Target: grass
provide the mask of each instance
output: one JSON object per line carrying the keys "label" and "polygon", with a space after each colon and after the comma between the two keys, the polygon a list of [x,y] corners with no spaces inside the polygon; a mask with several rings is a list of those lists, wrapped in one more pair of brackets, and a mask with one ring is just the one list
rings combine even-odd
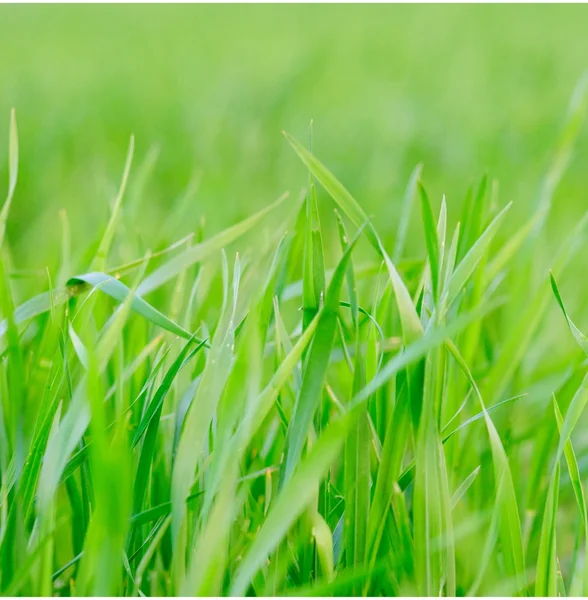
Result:
{"label": "grass", "polygon": [[[7,194],[0,213],[0,590],[3,595],[239,595],[588,595],[588,522],[584,486],[587,470],[588,346],[582,300],[588,217],[584,202],[585,113],[588,106],[588,77],[579,77],[567,108],[560,92],[529,105],[527,88],[508,85],[520,72],[476,35],[501,30],[507,47],[524,48],[526,65],[546,92],[544,52],[517,35],[527,8],[407,8],[236,8],[228,22],[216,8],[147,7],[134,34],[125,27],[136,13],[125,7],[32,9],[0,8],[8,24],[5,47],[21,51],[12,65],[1,60],[17,110],[10,113],[5,164]],[[379,153],[391,144],[378,94],[384,77],[379,52],[412,45],[421,24],[443,16],[438,48],[450,51],[452,33],[462,30],[475,67],[504,66],[499,81],[516,127],[537,126],[541,131],[489,139],[477,153],[497,169],[502,186],[490,171],[467,188],[468,170],[485,166],[463,156],[496,127],[494,99],[486,86],[477,97],[461,79],[463,91],[475,107],[443,97],[438,71],[414,75],[410,89],[394,88],[401,117],[413,114],[401,100],[415,100],[431,139],[414,130],[385,161]],[[83,107],[70,115],[88,128],[76,132],[40,127],[25,96],[27,80],[51,106],[52,83],[41,79],[41,66],[55,63],[95,74],[82,85],[106,86],[94,101],[116,143],[105,140]],[[348,71],[366,92],[327,97],[330,107],[354,115],[363,102],[374,113],[335,136],[345,116],[320,113],[308,130],[296,101],[311,103],[312,83],[343,69],[328,49],[337,38],[332,27],[318,35],[317,22],[338,24],[348,37],[341,47]],[[544,32],[561,66],[550,86],[564,89],[576,65],[562,50],[583,45],[574,26],[582,9],[533,7],[538,20],[524,23],[526,33]],[[124,80],[139,63],[123,49],[148,47],[144,38],[159,23],[175,63],[162,66],[154,54],[148,57],[176,94],[178,114],[161,109],[169,100],[152,78]],[[229,77],[226,83],[199,55],[190,60],[189,24],[202,33],[206,49],[223,23],[254,57],[257,70],[236,70],[234,47],[213,47],[210,60]],[[89,46],[66,58],[42,19],[60,17],[83,28],[64,47],[89,35]],[[209,116],[186,109],[193,83],[173,79],[187,65],[209,76],[202,89]],[[162,149],[145,147],[150,119],[132,114],[124,94],[139,94],[165,136]],[[263,124],[239,97],[238,77],[251,77],[251,97],[265,98]],[[182,143],[177,123],[200,127],[210,155]],[[18,34],[29,15],[48,54],[22,47]],[[429,113],[463,116],[463,131],[441,136]],[[65,104],[88,95],[75,88],[65,70],[55,72]],[[102,64],[94,56],[99,27],[108,27],[112,42]],[[402,68],[422,67],[434,58],[423,50],[398,61]],[[383,43],[391,15],[402,20],[398,41]],[[264,86],[281,67],[288,75],[283,92]],[[69,160],[95,137],[97,159]],[[299,25],[307,27],[312,44],[305,51],[293,35]],[[114,118],[139,126],[122,142]],[[452,63],[445,70],[449,79],[478,69]],[[42,198],[64,191],[58,220],[54,199],[43,209]],[[33,140],[56,141],[55,156],[44,147],[33,153]],[[292,21],[272,29],[265,26],[281,12]],[[570,24],[565,45],[557,38],[561,21]],[[190,174],[185,162],[197,158],[203,171]],[[256,35],[241,30],[239,17],[246,17]],[[241,150],[219,123],[245,141]],[[508,149],[527,163],[500,158]],[[14,78],[14,64],[21,66],[24,78]],[[59,113],[51,123],[70,124]],[[272,46],[276,56],[257,55]],[[226,200],[237,192],[240,204]]]}

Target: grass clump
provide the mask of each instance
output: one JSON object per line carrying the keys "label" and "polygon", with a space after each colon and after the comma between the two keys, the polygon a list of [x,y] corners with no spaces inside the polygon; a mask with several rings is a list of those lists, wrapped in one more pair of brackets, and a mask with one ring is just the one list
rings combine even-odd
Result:
{"label": "grass clump", "polygon": [[[140,200],[124,205],[134,174],[132,137],[118,193],[104,231],[78,256],[72,256],[65,215],[59,263],[48,266],[46,285],[22,300],[13,257],[4,235],[18,176],[18,138],[14,112],[10,124],[8,195],[0,215],[0,590],[5,594],[52,595],[459,595],[588,593],[586,573],[587,524],[582,460],[577,458],[573,436],[588,400],[585,362],[586,338],[568,315],[556,281],[584,244],[587,216],[562,241],[549,271],[534,274],[533,254],[543,239],[554,195],[580,130],[587,95],[580,83],[533,214],[507,234],[511,204],[500,201],[495,182],[484,176],[466,199],[457,223],[444,197],[437,209],[417,165],[408,183],[392,251],[358,201],[307,147],[286,133],[286,139],[309,171],[307,191],[298,198],[286,195],[245,220],[211,236],[200,229],[177,243],[145,245],[125,234],[125,223],[140,220]],[[554,304],[580,347],[544,372],[534,355],[554,351],[541,336],[541,323]],[[414,260],[403,252],[412,211],[422,215],[422,253]],[[135,256],[117,265],[117,256]]]}

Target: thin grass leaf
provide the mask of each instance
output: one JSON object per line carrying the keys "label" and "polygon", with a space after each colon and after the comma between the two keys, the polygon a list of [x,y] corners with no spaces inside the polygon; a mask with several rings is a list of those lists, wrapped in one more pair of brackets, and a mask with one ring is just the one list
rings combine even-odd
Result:
{"label": "thin grass leaf", "polygon": [[432,290],[435,301],[438,299],[439,287],[440,265],[440,254],[439,241],[437,229],[430,200],[423,185],[419,182],[419,190],[421,201],[421,210],[425,235],[425,239],[430,269],[430,273],[432,284]]}
{"label": "thin grass leaf", "polygon": [[195,263],[202,261],[211,255],[219,251],[248,232],[267,215],[282,205],[288,197],[287,192],[272,204],[241,222],[221,232],[215,236],[201,243],[195,245],[185,250],[151,273],[143,281],[136,291],[139,296],[144,296],[158,288]]}
{"label": "thin grass leaf", "polygon": [[588,337],[581,332],[569,317],[564,305],[555,279],[552,272],[550,272],[550,280],[553,293],[573,336],[584,352],[588,355]]}
{"label": "thin grass leaf", "polygon": [[402,210],[398,225],[393,255],[392,259],[394,263],[398,263],[401,259],[403,254],[410,218],[413,203],[421,173],[423,168],[422,164],[418,164],[411,173],[403,199],[402,204]]}
{"label": "thin grass leaf", "polygon": [[0,212],[0,250],[2,247],[6,229],[6,224],[16,186],[18,174],[18,136],[15,112],[16,110],[12,109],[10,118],[9,141],[9,162],[8,167],[9,173],[8,190],[6,199]]}
{"label": "thin grass leaf", "polygon": [[107,257],[113,240],[118,218],[132,163],[134,151],[134,136],[131,135],[126,159],[121,182],[117,196],[115,200],[110,218],[100,242],[95,256],[90,267],[92,271],[102,271],[105,269]]}
{"label": "thin grass leaf", "polygon": [[478,466],[468,475],[455,491],[451,497],[451,504],[453,510],[465,495],[474,482],[480,470],[480,466]]}

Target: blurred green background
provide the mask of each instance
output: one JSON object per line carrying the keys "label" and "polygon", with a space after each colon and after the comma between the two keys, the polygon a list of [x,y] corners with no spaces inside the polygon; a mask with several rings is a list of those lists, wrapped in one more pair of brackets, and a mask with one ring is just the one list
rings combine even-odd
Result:
{"label": "blurred green background", "polygon": [[[516,201],[509,226],[514,227],[530,213],[575,84],[588,65],[588,6],[574,5],[362,5],[92,5],[32,6],[0,6],[0,138],[6,140],[10,107],[17,109],[20,143],[20,175],[7,235],[19,268],[43,268],[59,250],[59,208],[67,208],[75,244],[99,236],[122,173],[130,133],[136,136],[135,170],[152,150],[160,155],[144,191],[143,216],[134,233],[147,244],[195,173],[201,175],[201,184],[186,218],[179,224],[176,239],[194,229],[203,214],[210,234],[269,203],[286,189],[297,195],[307,181],[304,169],[280,133],[284,129],[306,141],[310,118],[314,120],[314,152],[352,191],[386,235],[394,231],[405,184],[416,163],[424,162],[424,180],[436,206],[445,192],[453,222],[468,187],[484,172],[500,180],[501,202]],[[550,227],[557,242],[588,204],[587,136],[582,134],[572,166],[556,196]],[[7,143],[0,144],[0,180],[7,180]],[[408,246],[422,250],[420,239]]]}

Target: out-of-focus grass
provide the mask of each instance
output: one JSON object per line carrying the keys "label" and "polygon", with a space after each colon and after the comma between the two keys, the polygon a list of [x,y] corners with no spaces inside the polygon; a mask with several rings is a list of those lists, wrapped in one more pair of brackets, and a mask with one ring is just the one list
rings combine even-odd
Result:
{"label": "out-of-focus grass", "polygon": [[[214,230],[262,206],[285,188],[297,193],[302,172],[278,133],[284,128],[303,139],[310,118],[315,120],[315,149],[346,181],[368,211],[382,218],[387,235],[398,216],[398,198],[415,163],[423,162],[434,199],[447,192],[450,205],[460,205],[468,185],[484,170],[499,180],[504,197],[517,200],[516,215],[524,215],[538,186],[538,173],[544,171],[570,90],[586,66],[588,48],[584,28],[588,10],[582,6],[283,6],[71,6],[35,7],[3,6],[0,10],[0,115],[17,106],[20,121],[22,166],[18,195],[28,200],[15,206],[8,233],[21,254],[34,242],[35,254],[26,256],[29,267],[40,267],[37,256],[56,247],[47,233],[58,226],[57,208],[68,208],[75,241],[94,234],[97,221],[106,218],[113,178],[123,158],[130,132],[136,136],[139,161],[156,145],[161,152],[145,194],[141,234],[148,236],[195,173],[202,173],[201,187],[189,213],[196,219],[203,213]],[[585,170],[576,162],[558,196],[558,213],[564,230],[581,211],[573,199],[586,183]],[[179,236],[191,230],[188,221]]]}
{"label": "out-of-focus grass", "polygon": [[7,153],[0,156],[9,192],[0,214],[0,592],[46,595],[405,594],[587,594],[585,481],[588,441],[583,433],[587,395],[584,286],[588,141],[583,124],[588,100],[584,6],[177,6],[4,6],[0,8],[0,111],[9,123]]}

